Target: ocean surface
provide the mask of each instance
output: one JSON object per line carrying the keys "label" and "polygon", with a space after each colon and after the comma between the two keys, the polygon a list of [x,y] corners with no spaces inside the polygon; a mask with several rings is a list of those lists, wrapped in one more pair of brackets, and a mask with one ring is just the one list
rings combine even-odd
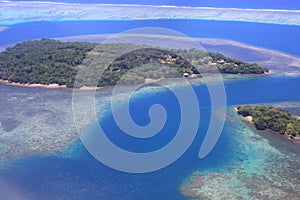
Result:
{"label": "ocean surface", "polygon": [[256,46],[280,51],[298,56],[300,56],[300,49],[298,43],[294,41],[300,41],[300,26],[255,23],[235,22],[229,22],[194,20],[134,20],[132,21],[77,21],[55,22],[36,22],[13,25],[0,33],[0,47],[31,39],[67,37],[68,36],[92,34],[101,34],[118,33],[132,29],[147,27],[154,27],[167,28],[173,30],[178,31],[191,37],[200,37],[232,40]]}
{"label": "ocean surface", "polygon": [[[210,101],[206,85],[194,86],[194,88],[200,103],[201,118],[199,131],[192,145],[184,155],[174,163],[166,168],[155,172],[144,174],[129,174],[116,171],[105,166],[97,161],[90,155],[79,141],[75,142],[64,154],[35,156],[17,160],[9,167],[1,172],[1,180],[5,180],[9,183],[13,183],[14,187],[21,188],[29,199],[72,199],[76,200],[117,199],[189,199],[180,193],[180,187],[184,180],[196,170],[201,172],[218,171],[229,171],[234,167],[236,162],[243,162],[238,159],[242,153],[243,159],[251,159],[255,154],[255,147],[244,151],[238,150],[239,146],[243,144],[238,133],[243,125],[237,118],[232,122],[228,118],[220,139],[211,153],[203,159],[199,159],[197,155],[209,122],[210,112]],[[137,123],[143,125],[149,123],[149,119],[145,116],[150,106],[156,103],[163,104],[170,116],[163,130],[167,136],[158,135],[144,142],[124,135],[115,125],[114,121],[109,111],[99,121],[104,130],[108,130],[110,139],[116,144],[127,150],[138,152],[146,152],[161,148],[173,138],[172,132],[177,128],[180,115],[178,104],[173,94],[167,91],[134,97],[131,102],[131,113]],[[300,77],[276,76],[230,81],[225,83],[230,116],[232,117],[232,105],[240,104],[271,102],[293,102],[300,101],[298,89],[300,82]],[[29,92],[26,88],[18,88],[17,94]],[[37,93],[46,91],[46,89],[36,89]],[[256,145],[271,146],[267,142]],[[250,134],[252,130],[248,130],[242,134]],[[287,143],[276,148],[284,148]],[[0,89],[7,86],[0,85]],[[31,87],[31,94],[35,89]]]}

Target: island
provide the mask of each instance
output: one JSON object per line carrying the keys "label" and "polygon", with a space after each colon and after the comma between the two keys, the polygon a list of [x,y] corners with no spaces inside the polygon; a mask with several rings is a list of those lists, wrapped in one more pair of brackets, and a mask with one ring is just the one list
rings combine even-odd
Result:
{"label": "island", "polygon": [[[39,40],[27,41],[19,43],[12,47],[8,47],[5,51],[0,53],[0,79],[9,83],[32,84],[42,84],[47,85],[52,84],[65,85],[69,87],[95,86],[94,80],[99,80],[97,86],[115,85],[125,73],[126,75],[125,84],[129,84],[143,83],[148,78],[155,79],[184,77],[191,78],[200,76],[199,71],[206,73],[213,73],[213,68],[217,68],[221,74],[258,74],[260,75],[268,73],[268,69],[260,66],[254,63],[246,63],[240,60],[230,58],[218,53],[209,52],[193,49],[163,49],[140,45],[117,43],[106,44],[100,43],[78,42],[62,42],[58,40],[48,39],[41,39]],[[104,70],[101,77],[93,77],[93,73],[88,77],[83,81],[78,80],[74,86],[75,79],[80,66],[84,63],[89,65],[87,70]],[[104,55],[108,58],[117,57],[112,63],[107,63],[104,59],[98,60],[99,55]],[[127,72],[142,65],[149,65],[150,70],[139,70]],[[123,55],[119,53],[125,48],[133,50]],[[172,71],[165,70],[159,66],[164,65],[176,70]]]}
{"label": "island", "polygon": [[255,105],[245,105],[243,106],[238,106],[236,110],[238,114],[244,117],[247,117],[249,121],[251,121],[255,126],[257,130],[266,130],[268,129],[282,135],[286,135],[292,139],[300,139],[300,119],[289,112],[281,108],[275,108],[271,106]]}

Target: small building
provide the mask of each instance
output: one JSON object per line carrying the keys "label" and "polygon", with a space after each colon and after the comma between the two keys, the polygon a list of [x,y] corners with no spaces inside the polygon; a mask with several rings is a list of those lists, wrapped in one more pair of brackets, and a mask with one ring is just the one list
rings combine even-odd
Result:
{"label": "small building", "polygon": [[225,62],[223,59],[222,60],[218,60],[217,63],[220,64],[224,64]]}
{"label": "small building", "polygon": [[187,77],[185,78],[189,77],[189,73],[185,73],[184,72],[183,77]]}

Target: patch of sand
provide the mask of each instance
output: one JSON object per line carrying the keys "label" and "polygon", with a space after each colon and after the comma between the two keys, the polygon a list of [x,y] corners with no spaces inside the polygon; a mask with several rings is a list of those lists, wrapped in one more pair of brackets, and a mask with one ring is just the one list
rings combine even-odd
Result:
{"label": "patch of sand", "polygon": [[20,83],[10,82],[7,80],[0,80],[0,83],[2,83],[13,86],[29,87],[34,87],[49,88],[67,88],[66,85],[52,84],[24,84]]}

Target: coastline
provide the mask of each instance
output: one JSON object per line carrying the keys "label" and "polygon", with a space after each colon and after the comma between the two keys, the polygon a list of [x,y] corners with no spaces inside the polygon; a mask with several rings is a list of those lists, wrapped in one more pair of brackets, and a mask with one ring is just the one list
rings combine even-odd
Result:
{"label": "coastline", "polygon": [[[104,88],[102,87],[97,87],[87,86],[83,86],[80,88],[69,88],[65,85],[53,84],[27,84],[12,82],[7,81],[9,80],[4,80],[0,79],[0,83],[10,86],[27,87],[41,88],[56,89],[70,89],[87,90],[94,90]],[[155,83],[166,79],[158,79],[146,78],[145,81],[145,83]]]}
{"label": "coastline", "polygon": [[[244,117],[239,115],[242,119],[252,124],[254,124],[253,121],[253,117],[251,116]],[[233,108],[236,113],[238,113],[238,111],[237,107],[235,107]]]}
{"label": "coastline", "polygon": [[8,80],[4,80],[0,79],[0,83],[1,83],[11,86],[27,87],[33,87],[48,88],[55,89],[62,88],[66,89],[67,88],[66,85],[52,84],[25,84],[13,82],[9,82]]}
{"label": "coastline", "polygon": [[25,84],[13,82],[9,82],[8,80],[4,80],[0,79],[0,83],[10,86],[25,87],[39,88],[52,89],[67,89],[74,90],[72,89],[85,90],[94,90],[99,89],[104,87],[97,87],[83,86],[80,88],[69,88],[65,85],[53,84]]}
{"label": "coastline", "polygon": [[[79,88],[69,88],[65,85],[53,84],[27,84],[12,82],[7,81],[9,80],[4,80],[0,79],[0,83],[10,86],[23,87],[41,88],[50,89],[60,89],[81,90],[96,90],[101,89],[107,87],[114,86],[112,85],[108,85],[99,87],[95,86],[83,86]],[[224,82],[238,79],[255,77],[264,77],[270,75],[274,75],[269,73],[265,73],[263,74],[221,74],[221,79],[214,79],[214,75],[208,74],[210,75],[206,75],[206,79],[204,83],[207,84],[211,83],[215,83],[219,81],[224,81]],[[190,77],[174,78],[158,78],[160,79],[145,78],[144,83],[145,84],[157,83],[166,81],[168,82],[170,81],[175,82],[182,79],[185,80],[190,81],[191,86],[192,85],[196,85],[203,84],[203,77],[199,77],[191,75]],[[122,85],[125,87],[131,86],[133,85]]]}

